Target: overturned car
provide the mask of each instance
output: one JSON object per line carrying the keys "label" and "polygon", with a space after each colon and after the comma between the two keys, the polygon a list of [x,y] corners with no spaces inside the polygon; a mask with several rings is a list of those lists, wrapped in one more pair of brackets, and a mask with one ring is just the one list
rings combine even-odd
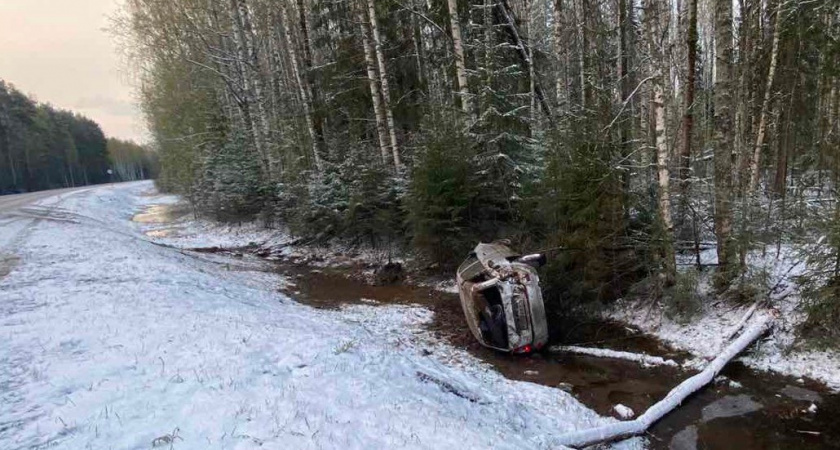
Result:
{"label": "overturned car", "polygon": [[544,306],[536,268],[545,263],[545,257],[539,254],[519,256],[503,243],[480,243],[458,269],[457,280],[461,303],[471,332],[482,345],[504,352],[525,353],[541,349],[549,339]]}

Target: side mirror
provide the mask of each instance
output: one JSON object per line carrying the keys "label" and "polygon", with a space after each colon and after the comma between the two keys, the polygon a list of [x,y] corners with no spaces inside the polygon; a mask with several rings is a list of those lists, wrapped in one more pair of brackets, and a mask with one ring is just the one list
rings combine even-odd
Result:
{"label": "side mirror", "polygon": [[537,268],[541,267],[545,265],[547,261],[545,254],[530,254],[521,257],[517,259],[517,262],[525,263]]}

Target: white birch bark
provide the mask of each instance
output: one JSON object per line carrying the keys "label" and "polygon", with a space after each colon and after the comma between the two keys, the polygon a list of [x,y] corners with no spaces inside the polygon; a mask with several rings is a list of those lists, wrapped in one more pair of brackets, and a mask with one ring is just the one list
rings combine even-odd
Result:
{"label": "white birch bark", "polygon": [[669,162],[670,158],[666,130],[666,110],[664,88],[667,73],[658,68],[665,63],[667,58],[664,51],[667,37],[662,36],[663,24],[661,16],[662,10],[658,8],[656,1],[649,1],[645,3],[646,24],[649,52],[649,64],[648,68],[653,77],[652,107],[656,168],[658,191],[658,213],[662,229],[662,248],[663,266],[666,284],[672,284],[676,276],[676,265],[673,241],[673,226],[671,206]]}
{"label": "white birch bark", "polygon": [[576,5],[575,12],[576,30],[578,37],[578,62],[580,90],[580,104],[584,109],[586,106],[586,91],[585,56],[586,46],[584,24],[584,16],[582,10],[582,2],[586,0],[580,0],[580,4]]}
{"label": "white birch bark", "polygon": [[264,144],[260,129],[254,119],[256,102],[250,66],[250,51],[241,12],[240,5],[244,0],[231,0],[229,11],[234,28],[233,38],[237,53],[236,64],[241,81],[241,88],[242,98],[240,104],[240,108],[246,128],[251,132],[255,147],[260,158],[263,172],[266,177],[270,179],[271,173],[269,159]]}
{"label": "white birch bark", "polygon": [[391,146],[391,152],[393,157],[395,169],[398,172],[401,168],[400,155],[391,105],[390,93],[384,54],[382,50],[382,46],[375,10],[374,0],[367,0],[367,3],[375,53],[378,65],[380,83],[382,98],[382,108],[385,114]]}
{"label": "white birch bark", "polygon": [[284,2],[280,2],[280,8],[282,25],[284,33],[285,43],[289,53],[294,78],[299,90],[302,101],[307,129],[311,141],[312,151],[316,169],[320,173],[323,169],[323,163],[319,153],[318,138],[315,127],[311,109],[311,97],[307,80],[301,76],[300,70],[298,62],[298,57],[294,42],[291,37],[290,30],[291,25],[288,16],[286,7]]}
{"label": "white birch bark", "polygon": [[565,89],[565,84],[560,62],[562,60],[561,55],[563,53],[562,42],[562,0],[554,0],[553,17],[553,38],[554,50],[557,61],[555,87],[557,105],[561,105],[564,97]]}
{"label": "white birch bark", "polygon": [[242,38],[247,57],[247,65],[246,70],[250,70],[252,73],[250,77],[253,91],[253,95],[252,99],[256,107],[257,119],[259,128],[257,134],[261,141],[262,151],[268,167],[268,178],[271,179],[273,171],[271,153],[269,149],[270,145],[270,137],[271,133],[269,124],[268,115],[265,109],[262,81],[260,70],[260,62],[257,49],[256,39],[248,7],[245,0],[237,0],[238,11],[241,22],[241,28]]}
{"label": "white birch bark", "polygon": [[469,116],[474,119],[474,113],[471,104],[471,100],[467,78],[464,52],[460,26],[457,9],[457,4],[456,0],[447,0],[455,59],[459,95],[463,111]]}
{"label": "white birch bark", "polygon": [[367,71],[367,74],[376,121],[376,127],[379,140],[381,156],[383,164],[387,164],[388,156],[388,151],[387,132],[385,124],[384,114],[382,110],[381,98],[373,53],[365,24],[365,14],[364,9],[360,6],[357,10],[357,17],[359,22]]}
{"label": "white birch bark", "polygon": [[[535,76],[536,78],[533,61],[533,41],[527,48],[527,52],[529,76],[530,117],[530,122],[531,136],[534,136],[534,132],[538,127],[536,110],[537,110]],[[530,1],[526,0],[524,2],[525,19],[524,24],[525,32],[526,36],[533,36],[531,16],[531,9],[532,5]]]}
{"label": "white birch bark", "polygon": [[759,121],[756,140],[750,164],[749,192],[754,192],[758,185],[761,151],[764,144],[766,131],[767,117],[770,103],[772,96],[772,88],[777,67],[781,25],[780,21],[782,0],[777,0],[778,4],[776,10],[775,27],[773,37],[770,63]]}

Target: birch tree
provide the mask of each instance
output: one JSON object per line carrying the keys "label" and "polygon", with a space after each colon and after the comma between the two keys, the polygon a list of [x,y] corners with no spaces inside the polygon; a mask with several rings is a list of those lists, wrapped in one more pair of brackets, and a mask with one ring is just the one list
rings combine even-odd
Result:
{"label": "birch tree", "polygon": [[315,123],[312,112],[312,96],[307,78],[301,76],[295,43],[292,38],[290,32],[291,24],[289,20],[286,8],[285,3],[281,2],[280,8],[281,20],[284,37],[284,42],[288,52],[296,84],[299,90],[308,132],[310,137],[314,163],[318,172],[323,171],[323,164],[320,152],[320,148],[319,144],[320,138],[316,130]]}
{"label": "birch tree", "polygon": [[778,60],[779,45],[781,30],[781,12],[782,0],[777,0],[777,5],[775,11],[775,18],[770,63],[767,75],[763,101],[761,107],[756,139],[750,162],[750,172],[748,192],[754,192],[758,185],[761,161],[761,155],[764,144],[767,124],[767,118],[769,111]]}
{"label": "birch tree", "polygon": [[459,98],[463,112],[474,121],[475,119],[467,78],[466,66],[463,42],[457,6],[457,0],[447,0],[448,10],[450,25],[453,49],[455,56],[456,76],[457,74]]}
{"label": "birch tree", "polygon": [[356,8],[363,48],[371,99],[373,106],[376,123],[376,128],[379,140],[381,158],[383,163],[387,163],[389,150],[388,139],[388,133],[385,123],[386,119],[383,107],[378,76],[376,72],[376,67],[369,36],[366,28],[365,9],[361,4],[360,7]]}
{"label": "birch tree", "polygon": [[245,0],[230,0],[230,9],[231,21],[234,25],[234,39],[238,56],[237,60],[238,72],[241,78],[243,87],[242,114],[250,130],[256,150],[260,156],[263,169],[266,179],[271,179],[271,166],[265,140],[267,133],[267,121],[262,104],[261,91],[261,85],[256,76],[255,71],[259,65],[256,51],[252,41],[252,31],[248,9]]}
{"label": "birch tree", "polygon": [[676,263],[673,242],[673,226],[671,206],[670,175],[670,153],[667,142],[666,125],[665,75],[660,67],[665,60],[661,12],[655,2],[647,2],[645,10],[646,31],[649,51],[649,65],[648,69],[651,74],[653,87],[652,104],[654,119],[654,134],[656,167],[658,190],[658,213],[662,231],[661,235],[662,245],[663,271],[666,286],[673,284],[676,276]]}
{"label": "birch tree", "polygon": [[393,158],[395,170],[399,171],[401,168],[400,155],[394,122],[393,113],[391,107],[391,99],[384,53],[383,52],[381,39],[377,22],[374,0],[367,0],[368,12],[373,39],[373,42],[378,66],[379,84],[381,88],[382,102],[382,108],[384,111],[387,123],[391,146],[391,151]]}
{"label": "birch tree", "polygon": [[554,0],[553,13],[553,39],[555,58],[557,62],[555,65],[555,88],[556,104],[562,105],[565,95],[565,77],[563,73],[561,61],[562,61],[565,50],[563,46],[563,28],[562,5],[562,0]]}

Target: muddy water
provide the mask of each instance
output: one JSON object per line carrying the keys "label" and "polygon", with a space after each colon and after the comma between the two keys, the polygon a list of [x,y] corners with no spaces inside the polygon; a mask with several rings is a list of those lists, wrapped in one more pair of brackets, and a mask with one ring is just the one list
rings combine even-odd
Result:
{"label": "muddy water", "polygon": [[[407,285],[373,286],[347,276],[359,270],[337,269],[317,269],[295,261],[275,261],[275,270],[294,281],[284,290],[293,298],[317,308],[336,308],[344,304],[376,302],[382,304],[419,304],[435,312],[431,329],[440,338],[468,351],[510,379],[532,382],[568,391],[589,407],[605,415],[614,415],[613,406],[620,403],[640,414],[667,394],[670,389],[693,374],[671,368],[643,368],[633,362],[562,354],[536,354],[528,356],[513,356],[490,351],[477,344],[466,326],[457,296],[422,287]],[[700,391],[654,426],[647,436],[652,449],[811,449],[840,448],[840,395],[831,393],[819,384],[751,370],[734,362],[723,371],[724,380]],[[681,360],[687,355],[671,349],[654,339],[614,323],[604,322],[588,322],[553,331],[553,343],[574,344],[645,353]],[[138,221],[162,225],[187,212],[168,206],[155,209],[151,208],[134,219]],[[164,226],[151,231],[162,236],[177,233],[177,229]],[[225,253],[223,249],[213,248],[210,253]],[[816,412],[807,411],[812,404],[816,405]]]}
{"label": "muddy water", "polygon": [[[510,379],[532,382],[566,390],[589,407],[605,415],[614,415],[613,406],[620,403],[640,414],[667,394],[670,389],[694,373],[668,368],[643,368],[633,362],[564,354],[536,354],[529,356],[513,356],[490,351],[476,344],[465,323],[457,296],[428,288],[406,285],[373,286],[347,276],[352,272],[345,269],[318,269],[290,261],[276,261],[277,270],[295,281],[285,291],[300,301],[319,308],[336,308],[343,304],[368,303],[372,300],[381,304],[419,304],[436,312],[432,328],[436,335],[468,351]],[[723,373],[726,378],[693,396],[681,407],[654,426],[647,437],[652,449],[807,449],[840,448],[840,395],[832,394],[816,383],[754,371],[734,362]],[[580,324],[555,334],[561,343],[587,345],[646,353],[681,360],[686,354],[671,349],[654,339],[614,323],[593,322]],[[816,404],[816,412],[807,411],[812,404]]]}
{"label": "muddy water", "polygon": [[132,217],[132,221],[148,225],[153,228],[145,231],[146,235],[153,238],[163,238],[177,235],[179,228],[171,223],[188,215],[190,211],[187,205],[178,203],[176,204],[151,205]]}

